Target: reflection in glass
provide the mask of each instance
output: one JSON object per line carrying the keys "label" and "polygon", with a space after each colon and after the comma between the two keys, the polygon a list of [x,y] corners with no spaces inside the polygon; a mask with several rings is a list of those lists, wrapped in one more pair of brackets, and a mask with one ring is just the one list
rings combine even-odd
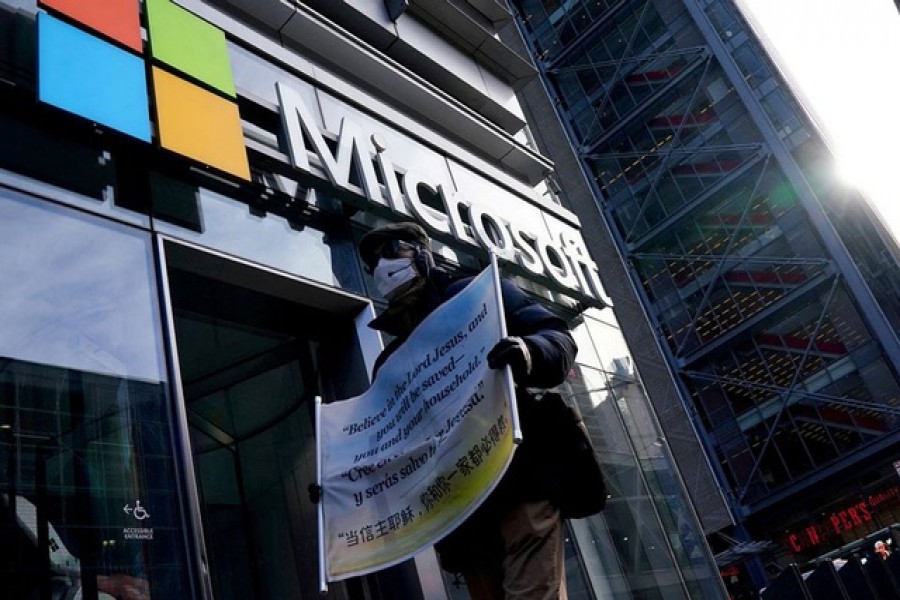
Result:
{"label": "reflection in glass", "polygon": [[572,532],[583,557],[584,567],[595,590],[605,590],[600,596],[614,598],[670,598],[719,597],[721,593],[716,572],[696,518],[689,505],[686,494],[674,471],[675,466],[668,453],[629,358],[625,356],[606,362],[607,370],[594,369],[581,365],[566,384],[572,400],[578,404],[602,462],[610,497],[606,510],[599,515],[571,523]]}
{"label": "reflection in glass", "polygon": [[174,598],[187,589],[182,531],[173,471],[164,385],[1,358],[0,363],[0,545],[0,589],[11,598],[58,598],[93,597],[91,590],[103,599]]}
{"label": "reflection in glass", "polygon": [[0,596],[11,598],[97,598],[122,600],[183,597],[190,592],[169,425],[168,408],[149,237],[91,216],[8,194],[0,200],[0,468]]}
{"label": "reflection in glass", "polygon": [[163,380],[163,362],[158,332],[159,322],[149,237],[90,216],[11,195],[0,199],[0,270],[0,356],[88,371],[155,381]]}
{"label": "reflection in glass", "polygon": [[[214,593],[217,599],[320,598],[318,587],[316,510],[308,498],[307,487],[315,481],[313,397],[341,398],[361,392],[368,383],[360,361],[349,356],[356,346],[352,322],[252,289],[204,277],[172,266],[177,262],[174,251],[168,254],[176,334],[191,446]],[[329,585],[329,598],[346,598],[347,592],[343,583]],[[193,256],[186,251],[184,261],[191,262]]]}
{"label": "reflection in glass", "polygon": [[361,292],[363,287],[355,249],[349,234],[332,228],[327,232],[306,225],[304,220],[292,220],[271,211],[254,211],[245,203],[239,202],[200,187],[196,192],[200,222],[193,232],[183,224],[176,225],[157,219],[155,223],[157,231],[182,239],[192,241],[221,252],[349,291]]}

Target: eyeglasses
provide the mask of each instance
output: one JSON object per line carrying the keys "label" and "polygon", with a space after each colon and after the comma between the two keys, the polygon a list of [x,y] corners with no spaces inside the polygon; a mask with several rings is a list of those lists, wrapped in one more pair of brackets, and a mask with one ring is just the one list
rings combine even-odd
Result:
{"label": "eyeglasses", "polygon": [[411,252],[415,253],[418,249],[417,245],[401,240],[392,239],[387,241],[371,255],[366,258],[366,264],[368,272],[372,273],[377,265],[379,259],[395,259],[401,257],[401,252]]}

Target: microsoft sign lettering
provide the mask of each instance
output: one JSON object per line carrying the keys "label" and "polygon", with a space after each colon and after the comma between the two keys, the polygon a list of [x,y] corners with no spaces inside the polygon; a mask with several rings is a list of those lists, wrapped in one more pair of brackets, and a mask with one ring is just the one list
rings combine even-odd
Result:
{"label": "microsoft sign lettering", "polygon": [[[459,240],[491,250],[507,261],[516,262],[531,273],[549,277],[562,287],[596,299],[603,305],[612,305],[599,281],[598,268],[589,255],[579,230],[559,220],[553,235],[546,226],[527,225],[516,218],[531,206],[520,200],[514,214],[502,215],[482,198],[469,198],[449,186],[395,163],[379,132],[366,132],[346,116],[342,118],[335,151],[331,151],[313,113],[299,93],[279,81],[277,86],[281,115],[293,166],[306,173],[317,174],[310,162],[310,153],[315,156],[332,186],[356,192],[360,189],[350,182],[352,167],[356,164],[363,193],[368,201],[388,207],[398,213],[416,218],[435,231],[451,235]],[[444,211],[426,205],[419,192],[422,188],[441,199]],[[402,189],[398,171],[402,173]],[[384,193],[379,180],[384,182]]]}
{"label": "microsoft sign lettering", "polygon": [[[244,180],[252,180],[224,32],[168,0],[144,0],[143,24],[139,0],[38,0],[44,10],[38,14],[38,98],[45,103],[149,144],[155,141],[162,148]],[[402,164],[403,159],[389,149],[378,131],[365,131],[345,115],[342,119],[335,152],[331,151],[314,116],[299,93],[279,82],[277,86],[281,113],[293,167],[317,176],[309,161],[314,154],[331,185],[342,188],[403,215],[415,217],[435,231],[496,252],[500,258],[520,264],[527,272],[551,278],[559,287],[610,305],[577,226],[542,210],[481,177],[475,185],[484,185],[490,192],[468,197],[458,191],[459,183],[451,184],[450,171],[438,152],[420,147],[445,166],[442,172],[421,173]],[[426,204],[420,192],[423,188],[443,203],[443,211]],[[350,182],[354,164],[362,182],[359,187]],[[148,33],[146,43],[142,36],[142,24]]]}

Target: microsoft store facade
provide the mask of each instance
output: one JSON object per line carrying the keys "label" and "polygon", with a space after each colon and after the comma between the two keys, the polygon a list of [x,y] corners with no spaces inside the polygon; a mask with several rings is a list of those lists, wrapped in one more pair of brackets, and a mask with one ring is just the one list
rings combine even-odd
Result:
{"label": "microsoft store facade", "polygon": [[[342,399],[363,392],[383,340],[366,325],[383,306],[356,256],[356,239],[377,224],[416,219],[433,235],[438,263],[465,274],[484,267],[490,249],[499,253],[505,274],[573,324],[580,360],[562,391],[580,406],[602,458],[610,492],[609,508],[601,515],[568,524],[566,564],[570,596],[581,598],[724,598],[717,570],[602,291],[602,266],[593,262],[576,216],[560,204],[545,180],[553,165],[532,147],[513,89],[534,71],[491,33],[510,24],[510,13],[497,2],[323,2],[159,0],[0,0],[0,590],[16,599],[120,598],[127,586],[153,599],[312,598],[318,595],[315,507],[306,495],[315,472],[313,398]],[[464,585],[440,570],[430,549],[396,568],[329,586],[328,598],[466,598]]]}

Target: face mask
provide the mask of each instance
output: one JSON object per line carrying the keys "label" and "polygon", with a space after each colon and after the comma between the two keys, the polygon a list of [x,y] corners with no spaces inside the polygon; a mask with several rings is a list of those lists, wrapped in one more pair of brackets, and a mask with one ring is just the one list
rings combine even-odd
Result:
{"label": "face mask", "polygon": [[390,299],[390,295],[403,285],[414,280],[418,277],[418,272],[414,265],[414,259],[410,257],[390,259],[380,259],[374,270],[373,275],[376,288],[383,297]]}

